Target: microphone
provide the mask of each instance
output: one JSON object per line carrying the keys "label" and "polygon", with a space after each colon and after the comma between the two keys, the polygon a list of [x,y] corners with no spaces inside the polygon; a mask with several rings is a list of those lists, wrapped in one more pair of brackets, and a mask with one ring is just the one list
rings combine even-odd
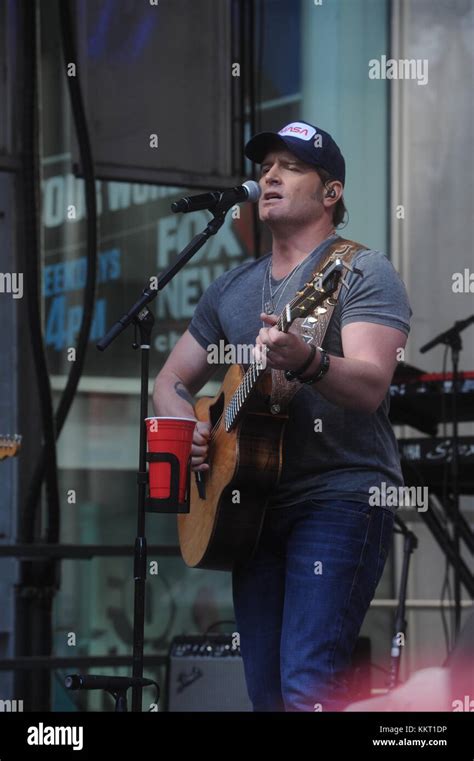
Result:
{"label": "microphone", "polygon": [[171,209],[173,213],[187,213],[199,210],[207,210],[211,211],[221,204],[222,211],[227,206],[226,210],[237,203],[248,201],[257,202],[261,194],[261,189],[257,182],[250,180],[239,186],[192,196],[185,197],[171,204]]}
{"label": "microphone", "polygon": [[127,689],[134,686],[149,686],[155,683],[149,679],[133,677],[101,676],[72,674],[65,677],[65,687],[70,690],[89,689],[102,689],[107,691]]}

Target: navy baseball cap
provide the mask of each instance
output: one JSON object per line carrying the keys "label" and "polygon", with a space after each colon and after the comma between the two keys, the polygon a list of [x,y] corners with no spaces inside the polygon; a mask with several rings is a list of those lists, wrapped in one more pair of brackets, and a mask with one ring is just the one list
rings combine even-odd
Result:
{"label": "navy baseball cap", "polygon": [[345,161],[338,146],[330,134],[315,126],[305,122],[291,122],[277,132],[263,132],[256,135],[249,140],[245,147],[245,155],[254,162],[262,163],[268,151],[277,146],[286,148],[302,161],[306,163],[326,170],[332,177],[344,184],[345,180]]}

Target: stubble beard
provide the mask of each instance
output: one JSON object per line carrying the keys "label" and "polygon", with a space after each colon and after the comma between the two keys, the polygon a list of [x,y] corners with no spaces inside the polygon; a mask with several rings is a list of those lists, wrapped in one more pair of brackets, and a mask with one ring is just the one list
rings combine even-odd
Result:
{"label": "stubble beard", "polygon": [[302,213],[296,217],[292,215],[280,216],[273,218],[269,215],[266,219],[261,220],[273,233],[284,229],[286,234],[292,229],[297,230],[306,225],[317,222],[323,215],[323,210],[318,210],[319,214],[316,214],[316,203],[322,201],[322,190],[317,190],[308,197],[314,205],[312,210],[310,206],[306,211],[306,213]]}

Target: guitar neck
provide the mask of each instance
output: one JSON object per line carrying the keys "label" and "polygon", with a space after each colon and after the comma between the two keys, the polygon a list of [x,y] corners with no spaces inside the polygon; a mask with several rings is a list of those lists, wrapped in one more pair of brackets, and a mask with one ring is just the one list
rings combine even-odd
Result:
{"label": "guitar neck", "polygon": [[[298,317],[305,317],[309,314],[315,312],[322,303],[336,292],[343,268],[351,269],[339,257],[331,256],[320,272],[312,276],[311,281],[306,284],[285,307],[279,317],[276,326],[280,331],[287,333],[294,320]],[[226,407],[224,411],[226,431],[230,431],[245,411],[246,405],[255,388],[257,382],[266,369],[263,363],[252,363],[245,373],[243,378]]]}
{"label": "guitar neck", "polygon": [[[245,373],[243,378],[225,409],[225,427],[228,432],[236,423],[238,418],[245,413],[245,408],[252,393],[260,377],[265,371],[264,365],[259,363],[252,363]],[[292,323],[291,314],[291,310],[301,298],[297,294],[294,299],[288,303],[279,317],[276,326],[278,330],[287,333]]]}
{"label": "guitar neck", "polygon": [[250,396],[255,387],[258,380],[263,373],[265,369],[262,364],[252,363],[245,373],[243,378],[224,410],[226,431],[228,431],[234,426],[238,419],[242,414]]}
{"label": "guitar neck", "polygon": [[[293,305],[291,301],[285,308],[279,317],[276,326],[281,332],[287,333],[292,323],[291,314],[291,310]],[[294,301],[296,302],[297,300],[295,297]]]}

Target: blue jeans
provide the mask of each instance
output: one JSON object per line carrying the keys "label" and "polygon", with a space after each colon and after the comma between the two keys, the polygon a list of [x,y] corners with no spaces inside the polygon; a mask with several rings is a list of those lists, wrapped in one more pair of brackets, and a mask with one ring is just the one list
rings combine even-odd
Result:
{"label": "blue jeans", "polygon": [[234,607],[248,691],[255,711],[340,711],[348,701],[346,675],[361,626],[383,571],[393,532],[393,515],[386,509],[358,502],[331,500],[323,504],[312,500],[290,507],[267,510],[257,551],[250,561],[233,570]]}

